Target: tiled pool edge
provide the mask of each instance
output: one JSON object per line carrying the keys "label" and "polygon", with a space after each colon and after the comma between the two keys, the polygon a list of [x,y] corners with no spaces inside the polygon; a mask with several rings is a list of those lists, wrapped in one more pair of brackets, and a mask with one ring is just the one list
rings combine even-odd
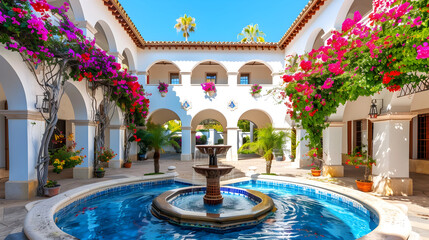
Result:
{"label": "tiled pool edge", "polygon": [[112,180],[86,185],[67,191],[49,199],[47,199],[38,203],[28,212],[24,221],[24,232],[28,239],[33,240],[62,239],[60,240],[76,240],[77,238],[64,232],[58,228],[54,221],[54,216],[57,211],[78,200],[86,197],[95,193],[104,191],[104,190],[127,185],[138,184],[150,181],[158,181],[174,179],[177,175],[177,173],[165,173],[167,174],[149,176],[118,179]]}
{"label": "tiled pool edge", "polygon": [[345,187],[332,184],[319,182],[298,178],[278,176],[259,175],[255,174],[251,178],[247,177],[229,180],[220,182],[223,185],[227,185],[250,180],[257,180],[289,182],[294,184],[305,185],[309,187],[314,187],[340,194],[357,201],[376,212],[379,219],[379,225],[373,231],[358,239],[361,240],[383,240],[387,239],[392,240],[401,239],[405,240],[409,238],[411,234],[411,224],[406,214],[397,207],[378,198],[369,194]]}

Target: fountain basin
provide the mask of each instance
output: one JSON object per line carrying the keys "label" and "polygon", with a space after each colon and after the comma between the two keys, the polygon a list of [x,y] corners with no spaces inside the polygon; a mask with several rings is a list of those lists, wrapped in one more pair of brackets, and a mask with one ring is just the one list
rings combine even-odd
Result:
{"label": "fountain basin", "polygon": [[193,167],[196,172],[206,177],[207,186],[206,189],[206,193],[203,198],[205,204],[213,205],[217,205],[223,203],[223,198],[220,189],[220,177],[229,173],[235,167],[227,165],[195,165]]}
{"label": "fountain basin", "polygon": [[163,193],[154,199],[152,203],[152,207],[151,211],[153,215],[161,219],[167,220],[171,223],[188,227],[203,228],[215,231],[220,231],[238,228],[250,227],[258,224],[276,210],[272,199],[266,195],[258,191],[248,189],[244,189],[232,187],[220,187],[220,191],[225,194],[239,195],[252,201],[256,204],[251,208],[238,211],[229,211],[221,213],[207,212],[200,212],[185,210],[173,205],[172,202],[183,196],[191,194],[200,194],[206,192],[206,187],[187,187],[168,191]]}

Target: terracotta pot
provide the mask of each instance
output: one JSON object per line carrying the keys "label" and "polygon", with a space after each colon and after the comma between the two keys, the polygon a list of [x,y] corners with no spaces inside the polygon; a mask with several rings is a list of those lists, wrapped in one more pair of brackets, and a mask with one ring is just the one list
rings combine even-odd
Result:
{"label": "terracotta pot", "polygon": [[311,172],[313,176],[320,176],[321,174],[321,170],[311,169]]}
{"label": "terracotta pot", "polygon": [[105,174],[105,171],[95,171],[95,177],[98,178],[103,178]]}
{"label": "terracotta pot", "polygon": [[215,93],[215,91],[207,91],[207,95],[210,97],[213,97]]}
{"label": "terracotta pot", "polygon": [[165,97],[167,93],[166,92],[162,92],[160,93],[162,97]]}
{"label": "terracotta pot", "polygon": [[131,168],[132,164],[132,162],[125,162],[124,164],[124,168]]}
{"label": "terracotta pot", "polygon": [[55,187],[51,187],[51,188],[44,187],[44,192],[45,196],[51,197],[59,194],[61,185],[56,185]]}
{"label": "terracotta pot", "polygon": [[372,190],[373,182],[371,181],[372,182],[367,182],[359,180],[355,180],[358,190],[362,191],[363,192],[371,192]]}

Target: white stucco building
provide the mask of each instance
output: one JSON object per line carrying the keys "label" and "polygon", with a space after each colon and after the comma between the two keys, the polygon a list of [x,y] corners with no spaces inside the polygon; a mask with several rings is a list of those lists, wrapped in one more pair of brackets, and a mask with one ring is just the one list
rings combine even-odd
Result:
{"label": "white stucco building", "polygon": [[[227,155],[228,160],[237,161],[238,133],[237,121],[242,119],[249,120],[259,128],[271,123],[277,130],[289,130],[293,124],[287,116],[285,105],[276,103],[272,96],[252,97],[250,93],[251,84],[258,83],[263,86],[263,94],[268,90],[281,84],[281,77],[285,64],[285,55],[300,54],[323,45],[330,36],[330,30],[341,30],[341,23],[358,9],[365,17],[372,9],[372,0],[311,0],[279,42],[273,43],[199,42],[145,42],[117,0],[67,0],[71,5],[70,18],[90,37],[95,37],[97,45],[116,57],[118,62],[125,64],[132,73],[138,76],[141,84],[150,95],[150,116],[155,123],[163,123],[174,119],[182,121],[182,160],[192,160],[196,127],[202,120],[215,119],[223,126],[225,143],[232,146]],[[364,97],[340,107],[337,113],[328,119],[333,123],[324,133],[325,174],[342,177],[344,155],[356,146],[365,144],[378,163],[374,170],[376,177],[375,190],[383,194],[412,194],[412,181],[409,177],[409,171],[429,174],[429,148],[426,130],[429,124],[429,92],[412,93],[402,97],[386,91],[371,97]],[[6,199],[27,199],[35,196],[36,182],[35,164],[40,141],[44,128],[44,122],[35,106],[37,95],[44,95],[19,55],[0,47],[0,137],[0,177],[6,177]],[[85,147],[86,161],[74,169],[74,178],[91,178],[93,167],[94,137],[96,125],[93,121],[94,104],[99,105],[101,97],[99,92],[92,93],[85,82],[71,82],[67,84],[60,108],[59,116],[64,133],[74,133],[79,147]],[[107,143],[118,155],[111,163],[112,167],[121,167],[123,159],[123,146],[125,139],[125,128],[120,110],[116,109],[107,132]],[[208,78],[216,81],[216,96],[208,97],[199,85]],[[382,115],[374,121],[367,118],[372,99],[377,99]],[[307,150],[303,139],[297,149],[297,166],[309,165],[304,155]],[[166,97],[161,97],[157,89],[159,82],[170,83],[169,91]],[[298,140],[305,135],[305,130],[297,129]],[[135,145],[131,152],[134,158],[137,151]],[[59,0],[51,3],[61,4]]]}

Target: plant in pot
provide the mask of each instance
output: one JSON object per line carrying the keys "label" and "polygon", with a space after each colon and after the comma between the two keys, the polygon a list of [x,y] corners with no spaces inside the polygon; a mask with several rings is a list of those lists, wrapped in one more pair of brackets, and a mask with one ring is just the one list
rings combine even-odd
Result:
{"label": "plant in pot", "polygon": [[312,176],[321,176],[321,172],[322,162],[323,162],[319,157],[318,159],[319,153],[319,149],[317,148],[313,148],[309,150],[306,155],[312,160],[312,162],[309,166],[311,167],[311,172]]}
{"label": "plant in pot", "polygon": [[52,180],[48,180],[46,184],[44,186],[44,192],[45,196],[51,197],[56,195],[59,194],[61,186],[56,182],[58,181]]}
{"label": "plant in pot", "polygon": [[168,86],[170,86],[166,83],[162,82],[160,82],[158,86],[158,89],[162,97],[165,97],[168,92]]}
{"label": "plant in pot", "polygon": [[98,178],[103,178],[105,174],[105,169],[102,167],[98,167],[97,169],[96,167],[95,173],[95,177]]}
{"label": "plant in pot", "polygon": [[115,154],[113,150],[109,148],[101,147],[99,151],[97,151],[97,156],[98,164],[101,163],[109,163],[109,161],[113,159],[118,154]]}
{"label": "plant in pot", "polygon": [[215,96],[214,95],[216,91],[215,83],[213,82],[206,82],[201,84],[202,88],[209,97]]}
{"label": "plant in pot", "polygon": [[261,96],[260,94],[262,90],[262,86],[261,86],[258,84],[253,84],[251,87],[250,92],[252,96],[256,98]]}
{"label": "plant in pot", "polygon": [[347,159],[346,162],[347,165],[355,166],[355,168],[364,167],[365,167],[364,178],[365,179],[361,179],[355,180],[357,187],[360,191],[367,192],[373,191],[372,190],[373,183],[372,178],[372,169],[373,165],[376,165],[376,160],[369,156],[368,156],[364,158],[363,157],[351,158]]}
{"label": "plant in pot", "polygon": [[281,149],[285,143],[286,139],[286,133],[282,131],[277,131],[270,125],[265,127],[258,130],[258,139],[254,142],[249,142],[242,145],[239,150],[239,153],[257,153],[265,159],[266,163],[266,174],[271,174],[271,167],[274,156],[273,149]]}
{"label": "plant in pot", "polygon": [[147,160],[146,155],[149,142],[148,138],[146,136],[148,133],[149,132],[143,129],[140,129],[136,131],[135,136],[137,137],[132,136],[131,138],[130,136],[129,142],[133,142],[137,140],[135,139],[139,139],[139,141],[137,141],[137,144],[139,148],[139,151],[137,155],[137,160]]}
{"label": "plant in pot", "polygon": [[124,168],[131,168],[132,164],[132,161],[129,159],[125,161],[127,162],[124,163]]}

